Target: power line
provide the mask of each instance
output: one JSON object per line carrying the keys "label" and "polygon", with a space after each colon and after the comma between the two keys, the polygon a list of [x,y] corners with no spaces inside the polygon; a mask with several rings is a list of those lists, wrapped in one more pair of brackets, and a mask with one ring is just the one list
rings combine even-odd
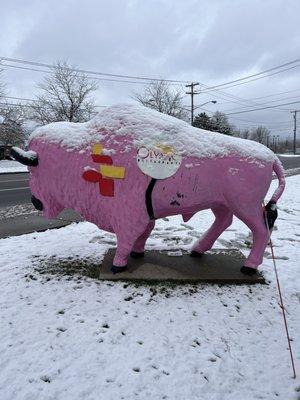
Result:
{"label": "power line", "polygon": [[[4,102],[6,103],[0,102],[0,105],[7,106],[9,106],[22,107],[20,108],[25,107],[30,108],[31,106],[32,105],[26,104],[22,104],[12,103]],[[41,107],[44,108],[46,107]]]}
{"label": "power line", "polygon": [[[263,104],[259,104],[262,106],[267,106],[271,103],[275,103],[280,101],[294,99],[299,99],[299,95],[297,96],[288,97],[284,98],[271,101],[267,102],[269,103]],[[240,110],[235,108],[233,109],[226,110],[226,112],[229,111]],[[246,106],[243,107],[253,107],[250,105]],[[284,110],[287,111],[289,110]]]}
{"label": "power line", "polygon": [[[224,99],[224,95],[225,96],[229,98],[233,98],[235,100],[231,100],[230,102],[245,106],[246,107],[249,106],[242,103],[250,104],[250,107],[257,106],[262,106],[269,105],[266,103],[261,103],[255,102],[251,99],[246,99],[236,96],[231,95],[223,91],[220,91],[222,98],[218,92],[218,89],[216,89],[212,91],[217,91],[218,94],[215,94],[214,92],[214,96],[218,98]],[[280,108],[275,110],[271,110],[269,111],[276,112],[286,112],[286,110]],[[239,109],[240,108],[236,109],[239,110]]]}
{"label": "power line", "polygon": [[[111,77],[124,78],[141,80],[152,81],[164,81],[174,83],[187,83],[187,81],[180,80],[164,79],[148,77],[141,76],[137,76],[118,74],[107,73],[96,71],[79,69],[70,67],[66,67],[66,69],[82,73],[94,75],[108,76]],[[46,67],[51,69],[55,69],[55,65],[44,63],[32,61],[18,59],[5,57],[0,57],[2,60],[15,63],[31,65],[35,66]]]}
{"label": "power line", "polygon": [[[225,86],[225,89],[231,88],[237,86],[245,84],[261,79],[281,73],[291,69],[296,68],[300,66],[300,64],[298,64],[298,65],[290,67],[280,71],[272,73],[273,74],[268,74],[264,76],[255,78],[247,81],[238,83],[233,85],[227,86]],[[209,90],[205,91],[207,92],[211,91]]]}
{"label": "power line", "polygon": [[[131,81],[116,79],[105,78],[93,77],[88,76],[88,78],[101,81],[119,82],[121,83],[140,84],[146,84],[151,82],[142,81]],[[35,72],[52,73],[52,71],[50,70],[44,70],[27,67],[14,65],[7,64],[3,63],[2,66],[7,67],[20,69],[25,70],[33,71]],[[174,85],[178,85],[176,84],[171,84]]]}
{"label": "power line", "polygon": [[[224,99],[224,95],[225,96],[225,100],[228,98],[233,99],[235,100],[231,100],[232,103],[241,104],[245,103],[247,104],[251,104],[251,106],[263,106],[267,104],[258,103],[254,101],[252,100],[254,99],[247,99],[237,96],[236,96],[220,90],[221,89],[213,89],[212,92],[214,92],[214,96],[218,98]],[[271,111],[278,112],[282,112],[282,111],[286,112],[286,110],[279,109],[277,110],[273,110]],[[206,85],[202,85],[206,88],[209,87]],[[215,93],[216,91],[217,93],[217,94]]]}
{"label": "power line", "polygon": [[[238,104],[243,103],[250,103],[248,102],[255,104],[252,100],[246,99],[223,91],[219,89],[214,89],[210,90],[215,93],[214,94],[216,97],[220,97],[221,95],[221,98],[225,96],[225,100],[226,98],[230,98],[236,100],[238,101],[231,101]],[[203,90],[202,88],[202,93],[206,93],[205,90],[210,86],[203,84],[201,85],[205,88]],[[217,95],[215,94],[216,91]]]}
{"label": "power line", "polygon": [[[250,99],[246,99],[226,93],[217,89],[211,91],[218,91],[218,95],[215,96],[222,99],[227,98],[235,99],[236,101],[231,101],[238,104],[241,104],[241,102],[255,105],[259,106],[264,105],[255,102]],[[124,83],[135,84],[146,84],[151,82],[149,81],[131,81],[116,79],[101,78],[93,77],[88,78],[104,81],[108,81]],[[56,67],[49,64],[40,63],[31,61],[8,58],[2,57],[3,60],[9,60],[13,62],[20,62],[32,65],[41,66],[45,66],[52,69]],[[52,71],[25,67],[24,66],[20,66],[8,64],[2,64],[4,66],[12,68],[16,68],[38,72],[52,73],[50,72]],[[85,73],[93,73],[97,74],[99,72],[92,71],[88,71],[71,68],[68,68],[75,71],[81,71]],[[173,82],[175,80],[161,79],[154,78],[154,79],[167,81],[168,82]],[[204,91],[210,88],[208,87],[210,86],[202,84],[205,87]],[[140,77],[138,79],[151,79],[153,78]],[[275,112],[280,112],[277,110],[272,110]],[[109,76],[114,75],[115,74],[109,74]],[[176,81],[179,82],[186,82],[184,81]],[[103,72],[98,74],[104,74]],[[281,111],[287,111],[285,110],[280,110]]]}
{"label": "power line", "polygon": [[[222,99],[226,98],[235,99],[230,101],[237,104],[246,103],[255,105],[260,106],[267,105],[255,102],[254,100],[266,97],[270,97],[268,96],[262,96],[257,98],[251,99],[247,99],[236,96],[220,90],[221,89],[213,89],[211,88],[219,86],[217,85],[216,85],[212,87],[203,84],[203,87],[202,92],[204,93],[208,93],[212,91],[216,97],[220,97]],[[265,73],[276,68],[282,67],[286,65],[300,61],[300,59],[298,59],[287,63],[283,64],[279,66],[275,67],[247,77],[247,78],[260,74]],[[282,109],[279,109],[275,110],[271,110],[274,112],[286,112],[287,110]],[[300,65],[296,65],[298,66],[294,66],[291,68],[297,67]],[[234,81],[232,81],[231,82],[227,82],[228,85],[230,83]],[[291,92],[293,91],[287,91],[286,93]],[[280,94],[284,94],[285,92],[284,92]],[[244,78],[239,78],[242,79],[246,79]],[[282,72],[284,71],[280,71],[278,72]],[[237,81],[239,80],[234,80]],[[212,90],[207,90],[210,89]],[[269,95],[272,96],[274,95]],[[233,101],[236,100],[238,101]]]}
{"label": "power line", "polygon": [[245,113],[256,111],[272,108],[276,108],[275,107],[288,105],[300,103],[300,101],[295,101],[297,102],[291,102],[277,105],[265,107],[257,108],[255,109],[242,111],[230,113],[224,113],[227,115],[231,115]]}
{"label": "power line", "polygon": [[29,101],[37,101],[37,100],[26,98],[19,97],[7,96],[2,96],[2,98],[12,99],[14,100]]}
{"label": "power line", "polygon": [[[37,102],[39,101],[35,99],[31,99],[19,97],[7,96],[3,96],[2,98],[6,99],[10,99],[24,101]],[[33,106],[29,104],[25,104],[11,103],[6,102],[4,103],[0,103],[1,105],[5,105],[25,107],[29,107]],[[96,105],[93,107],[98,108],[105,108],[109,106],[104,105]]]}
{"label": "power line", "polygon": [[[255,105],[259,106],[263,104],[254,102],[250,100],[244,99],[240,97],[225,93],[226,92],[219,91],[222,97],[221,98],[219,94],[215,96],[219,98],[224,99],[223,95],[224,96],[231,98],[239,100],[237,101],[231,101],[238,104],[243,104],[240,102],[252,103],[251,106]],[[125,83],[142,84],[146,84],[151,82],[133,81],[127,81],[115,79],[101,78],[95,77],[91,77],[89,78],[94,79],[102,81],[109,81]],[[14,68],[28,70],[38,72],[51,73],[51,71],[25,67],[24,66],[20,66],[5,64],[2,65]],[[273,110],[271,111],[278,112],[283,110]],[[205,86],[207,85],[202,85]]]}
{"label": "power line", "polygon": [[[273,122],[269,123],[270,122],[257,122],[255,123],[267,124],[276,124],[274,125],[280,124],[284,124],[288,123],[288,121],[284,122],[282,121],[277,123]],[[229,117],[231,118],[239,121],[246,122],[254,123],[256,122],[249,120],[247,120],[235,117]]]}
{"label": "power line", "polygon": [[[256,98],[251,98],[247,99],[250,101],[253,100],[257,100],[271,97],[275,97],[284,94],[286,94],[294,92],[300,91],[300,88],[292,90],[276,93],[272,94],[263,96],[255,97]],[[231,103],[231,101],[227,101],[223,103],[219,103],[219,105],[222,105],[226,104]],[[280,98],[278,101],[281,100]]]}
{"label": "power line", "polygon": [[[251,75],[245,76],[245,77],[226,82],[225,83],[209,87],[207,88],[209,89],[213,89],[229,85],[230,84],[246,80],[250,78],[255,77],[280,68],[293,64],[297,62],[300,62],[300,59],[297,59],[292,61],[273,67],[268,69]],[[300,66],[300,63],[299,65],[288,68],[281,71],[276,72],[276,73],[280,73],[285,71],[286,70]],[[272,75],[274,74],[270,74],[263,77],[262,78]],[[231,87],[235,86],[237,85],[233,85]],[[244,82],[247,83],[249,82]]]}
{"label": "power line", "polygon": [[[241,81],[264,74],[271,71],[294,63],[300,61],[299,59],[287,63],[283,64],[255,74],[250,75],[246,77],[237,79],[226,83],[210,87],[203,84],[203,92],[207,92],[212,91],[217,93],[216,97],[224,98],[224,96],[228,98],[235,99],[231,101],[239,104],[244,103],[251,103],[258,106],[265,106],[260,108],[256,108],[252,110],[245,110],[237,112],[227,113],[227,115],[230,115],[267,109],[274,112],[285,111],[280,109],[270,110],[281,106],[283,104],[279,104],[275,106],[270,106],[254,102],[252,99],[246,99],[223,92],[217,88],[228,85],[232,83]],[[88,77],[94,79],[112,81],[116,82],[141,84],[150,83],[150,81],[159,81],[163,80],[172,84],[177,83],[186,83],[186,81],[152,78],[137,76],[115,74],[93,71],[79,69],[67,67],[67,69],[83,73],[97,75],[131,79],[138,79],[138,81],[133,81],[131,80],[127,81],[116,79],[93,77]],[[36,62],[32,61],[1,57],[2,60],[17,63],[26,64],[32,66],[45,67],[50,69],[50,71],[17,65],[5,64],[3,66],[14,68],[25,69],[38,72],[52,73],[51,72],[56,66],[49,64]],[[274,73],[257,78],[255,79],[261,79],[265,77],[286,71],[286,70],[300,66],[300,64]],[[296,103],[298,102],[288,103],[283,105],[287,105]],[[251,82],[250,81],[239,83],[240,84]],[[34,101],[31,99],[27,99],[27,101]],[[237,85],[233,85],[229,87],[236,86]],[[98,107],[104,107],[103,105]]]}

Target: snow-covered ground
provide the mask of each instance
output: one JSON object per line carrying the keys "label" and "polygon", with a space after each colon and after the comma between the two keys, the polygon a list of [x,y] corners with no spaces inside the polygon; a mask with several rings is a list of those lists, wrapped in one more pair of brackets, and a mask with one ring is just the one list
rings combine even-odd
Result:
{"label": "snow-covered ground", "polygon": [[[193,285],[137,285],[97,281],[91,277],[108,248],[115,245],[115,236],[99,230],[91,223],[79,223],[57,230],[0,240],[0,277],[1,281],[0,300],[0,400],[92,400],[112,399],[229,400],[278,399],[287,400],[300,399],[300,380],[293,380],[275,281],[270,250],[266,251],[264,262],[261,268],[270,285],[241,286]],[[287,188],[279,204],[279,216],[273,239],[297,368],[300,376],[300,245],[300,175],[287,178]],[[148,243],[148,248],[169,249],[189,249],[193,241],[206,230],[213,218],[210,211],[197,214],[185,225],[179,216],[158,222],[156,228]],[[245,255],[249,250],[249,230],[236,219],[233,224],[218,241],[215,248],[239,248]]]}
{"label": "snow-covered ground", "polygon": [[0,160],[0,174],[3,173],[22,172],[27,172],[28,170],[27,166],[25,166],[21,164],[18,162],[10,160]]}
{"label": "snow-covered ground", "polygon": [[8,218],[15,217],[21,215],[28,215],[33,214],[40,215],[43,213],[35,209],[32,203],[23,203],[25,204],[13,205],[15,206],[0,207],[0,221]]}

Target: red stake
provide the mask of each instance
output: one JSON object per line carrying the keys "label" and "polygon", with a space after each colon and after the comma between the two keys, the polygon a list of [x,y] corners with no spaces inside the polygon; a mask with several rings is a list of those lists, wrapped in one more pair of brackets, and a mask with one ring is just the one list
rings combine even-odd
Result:
{"label": "red stake", "polygon": [[270,231],[267,219],[267,213],[265,209],[265,205],[263,204],[264,208],[264,212],[265,220],[267,228],[269,235],[269,243],[270,245],[273,262],[274,269],[276,278],[278,291],[280,300],[280,309],[281,307],[283,317],[286,334],[290,355],[293,372],[293,377],[295,380],[296,376],[296,371],[295,366],[292,349],[291,343],[291,339],[289,333],[287,320],[286,316],[285,309],[283,302],[282,293],[279,278],[277,270],[275,258],[273,244],[271,238],[271,231]]}

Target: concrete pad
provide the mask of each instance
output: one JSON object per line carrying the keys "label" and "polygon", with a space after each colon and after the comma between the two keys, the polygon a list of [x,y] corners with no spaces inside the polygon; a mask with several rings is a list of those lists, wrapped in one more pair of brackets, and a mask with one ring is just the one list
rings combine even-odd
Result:
{"label": "concrete pad", "polygon": [[12,236],[16,236],[36,232],[41,232],[45,231],[49,229],[55,229],[63,227],[73,222],[78,222],[83,219],[76,213],[71,210],[64,210],[57,219],[49,220],[40,215],[34,214],[24,215],[20,215],[15,217],[11,217],[0,221],[0,239],[5,238]]}
{"label": "concrete pad", "polygon": [[213,250],[199,258],[190,257],[187,253],[181,256],[171,256],[165,251],[146,251],[144,258],[138,259],[130,258],[128,262],[128,268],[125,272],[114,274],[110,271],[116,249],[110,249],[106,254],[100,268],[99,280],[144,281],[173,281],[191,283],[200,282],[205,283],[228,284],[251,284],[258,283],[262,284],[266,283],[263,276],[259,273],[252,276],[248,276],[240,272],[240,269],[243,264],[244,257],[240,251],[236,250]]}

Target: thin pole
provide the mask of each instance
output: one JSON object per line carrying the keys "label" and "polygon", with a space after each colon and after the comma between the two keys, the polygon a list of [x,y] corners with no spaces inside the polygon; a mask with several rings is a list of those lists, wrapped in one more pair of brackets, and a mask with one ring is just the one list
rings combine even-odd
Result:
{"label": "thin pole", "polygon": [[193,125],[194,117],[194,86],[195,85],[191,86],[191,125]]}
{"label": "thin pole", "polygon": [[185,93],[191,95],[191,125],[193,125],[194,117],[194,95],[199,94],[199,92],[195,92],[194,89],[194,87],[199,85],[199,83],[197,82],[190,82],[192,83],[184,86],[187,87],[191,89],[190,92],[187,92]]}
{"label": "thin pole", "polygon": [[296,139],[297,123],[297,112],[299,112],[300,110],[295,110],[290,112],[293,114],[294,122],[294,131],[293,148],[293,153],[296,154]]}
{"label": "thin pole", "polygon": [[[269,236],[269,241],[273,262],[273,263],[276,279],[280,302],[280,307],[282,311],[282,313],[285,329],[288,345],[293,373],[293,377],[295,380],[296,376],[296,372],[291,343],[291,339],[289,333],[288,325],[285,310],[279,278],[275,259],[274,250],[273,244],[271,238],[271,231],[270,231],[267,219],[267,213],[264,208],[264,212],[265,220]],[[264,207],[265,209],[265,206],[263,203]]]}

